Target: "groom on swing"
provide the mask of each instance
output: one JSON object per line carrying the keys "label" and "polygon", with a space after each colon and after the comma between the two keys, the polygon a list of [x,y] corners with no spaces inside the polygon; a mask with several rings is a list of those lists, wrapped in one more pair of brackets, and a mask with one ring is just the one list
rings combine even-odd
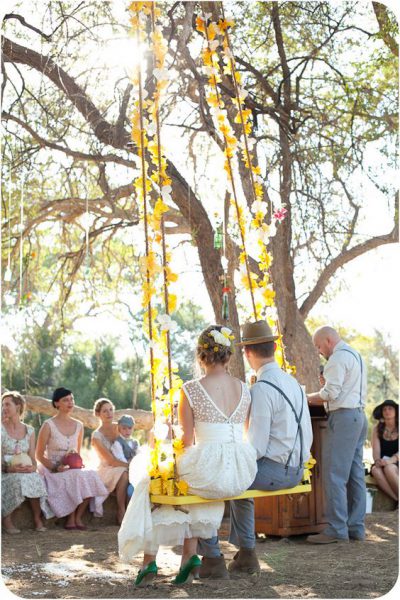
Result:
{"label": "groom on swing", "polygon": [[[256,373],[256,382],[251,389],[251,405],[247,438],[256,450],[258,469],[256,477],[249,489],[266,490],[277,490],[295,487],[302,481],[304,464],[309,459],[312,440],[312,426],[306,395],[294,378],[280,368],[274,358],[276,339],[266,321],[257,321],[243,325],[242,341],[236,345],[243,348],[245,356],[250,366]],[[231,574],[252,574],[261,571],[255,550],[255,531],[254,498],[238,500],[230,501],[230,532],[229,541],[240,548],[227,568]],[[200,538],[198,552],[203,557],[199,577],[213,579],[229,579],[224,558],[220,551],[218,536],[206,540]]]}

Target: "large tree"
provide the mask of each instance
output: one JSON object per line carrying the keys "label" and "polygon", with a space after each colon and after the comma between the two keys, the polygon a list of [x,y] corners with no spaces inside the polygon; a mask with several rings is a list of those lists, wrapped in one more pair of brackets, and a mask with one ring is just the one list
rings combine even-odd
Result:
{"label": "large tree", "polygon": [[[269,243],[274,258],[271,270],[281,328],[289,361],[296,364],[301,382],[315,385],[317,357],[304,321],[344,265],[369,250],[397,241],[398,229],[393,176],[397,127],[398,53],[395,18],[382,4],[353,1],[333,4],[326,2],[229,2],[236,24],[231,36],[236,63],[243,75],[244,86],[249,92],[244,103],[252,113],[253,135],[263,176],[265,197],[274,207],[284,204],[289,213]],[[63,307],[73,284],[84,281],[85,255],[83,216],[88,205],[92,219],[89,241],[105,286],[110,275],[105,267],[114,269],[114,277],[121,277],[138,250],[126,251],[129,230],[137,231],[138,211],[132,179],[139,166],[136,150],[131,140],[129,116],[134,94],[119,53],[113,63],[114,40],[128,37],[127,14],[117,14],[113,3],[67,1],[46,3],[21,1],[4,19],[3,54],[3,121],[7,131],[3,165],[12,164],[14,177],[28,176],[24,238],[35,248],[54,235],[44,278],[40,252],[29,253],[31,287],[58,283],[58,308]],[[209,199],[211,187],[200,180],[203,169],[214,183],[221,175],[211,175],[204,156],[216,161],[223,148],[205,99],[206,82],[199,57],[200,37],[194,26],[196,16],[205,12],[217,20],[221,17],[224,2],[177,2],[161,5],[165,12],[165,33],[169,42],[169,66],[175,77],[162,111],[163,131],[181,130],[181,143],[167,147],[169,173],[172,180],[173,198],[167,218],[169,236],[194,242],[217,322],[221,313],[221,255],[213,246],[215,224]],[[367,210],[388,211],[394,221],[390,230],[380,231],[365,227]],[[6,246],[10,224],[13,255],[18,256],[17,212],[5,218]],[[219,85],[221,96],[228,105],[234,93],[233,80],[226,74]],[[231,274],[238,265],[239,247],[234,235],[227,245]],[[252,202],[247,171],[240,163],[238,177],[249,206]],[[231,323],[237,330],[239,320],[234,292],[230,299]],[[377,201],[367,202],[363,189],[375,189]],[[154,84],[149,59],[146,84],[150,92]],[[244,369],[238,353],[235,367],[240,374]],[[257,274],[258,262],[250,257],[250,268]],[[34,285],[35,262],[41,278]]]}

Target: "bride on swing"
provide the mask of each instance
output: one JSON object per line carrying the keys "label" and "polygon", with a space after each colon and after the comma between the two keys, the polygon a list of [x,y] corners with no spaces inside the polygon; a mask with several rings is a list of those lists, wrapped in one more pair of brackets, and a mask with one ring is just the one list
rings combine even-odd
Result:
{"label": "bride on swing", "polygon": [[[196,353],[197,362],[204,373],[202,377],[186,382],[183,386],[178,411],[179,423],[183,431],[184,453],[176,460],[178,476],[189,484],[189,493],[212,499],[231,497],[242,494],[253,482],[257,471],[256,452],[245,439],[250,405],[250,392],[245,384],[228,373],[228,365],[233,352],[232,333],[227,327],[211,326],[202,332],[197,342]],[[180,570],[173,582],[178,585],[191,582],[201,563],[196,553],[198,537],[209,538],[216,535],[223,517],[224,502],[183,505],[180,511],[165,505],[152,510],[149,495],[149,475],[144,476],[140,465],[145,455],[140,455],[131,462],[130,477],[135,489],[119,531],[118,537],[120,557],[127,562],[140,552],[144,552],[143,565],[136,578],[135,586],[149,586],[157,574],[156,558],[159,545],[184,545]]]}

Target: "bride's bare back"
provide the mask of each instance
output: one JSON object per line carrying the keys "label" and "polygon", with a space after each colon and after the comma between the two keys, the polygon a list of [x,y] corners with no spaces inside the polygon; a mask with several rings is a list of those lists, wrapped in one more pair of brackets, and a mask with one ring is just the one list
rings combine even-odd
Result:
{"label": "bride's bare back", "polygon": [[241,401],[242,393],[242,385],[239,379],[233,377],[227,373],[221,373],[223,374],[207,375],[199,380],[200,383],[216,406],[226,417],[230,417],[234,412]]}

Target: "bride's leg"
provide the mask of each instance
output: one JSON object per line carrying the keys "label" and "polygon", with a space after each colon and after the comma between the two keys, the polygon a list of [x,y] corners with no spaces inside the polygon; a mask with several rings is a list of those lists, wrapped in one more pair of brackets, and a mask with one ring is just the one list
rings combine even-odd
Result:
{"label": "bride's leg", "polygon": [[174,584],[179,585],[188,584],[192,582],[202,563],[196,553],[198,537],[194,538],[185,538],[183,546],[182,558],[180,570],[173,582]]}
{"label": "bride's leg", "polygon": [[193,538],[185,538],[183,546],[181,565],[182,566],[194,555],[196,555],[197,551],[197,547],[198,539],[197,537]]}
{"label": "bride's leg", "polygon": [[146,587],[151,585],[158,572],[158,568],[156,564],[156,558],[157,554],[148,554],[144,553],[143,560],[143,564],[142,568],[137,575],[135,582],[135,587]]}
{"label": "bride's leg", "polygon": [[157,554],[148,554],[144,553],[143,558],[142,569],[143,569],[150,563],[154,561],[155,563]]}

